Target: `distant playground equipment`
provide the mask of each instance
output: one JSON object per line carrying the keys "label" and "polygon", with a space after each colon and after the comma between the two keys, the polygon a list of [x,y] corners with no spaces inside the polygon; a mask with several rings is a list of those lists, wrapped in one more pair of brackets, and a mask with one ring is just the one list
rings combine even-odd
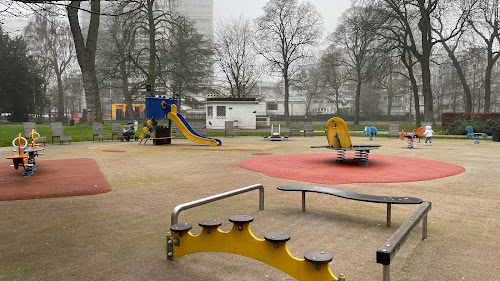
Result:
{"label": "distant playground equipment", "polygon": [[370,137],[369,138],[369,140],[373,140],[373,137],[377,136],[377,128],[373,126],[369,127],[370,126],[365,126],[364,132],[364,136]]}
{"label": "distant playground equipment", "polygon": [[347,126],[344,120],[338,117],[333,117],[326,122],[325,127],[325,132],[328,142],[328,146],[311,146],[311,148],[326,148],[330,149],[337,150],[337,162],[343,162],[345,159],[345,153],[347,150],[352,151],[356,151],[355,155],[354,160],[359,160],[358,164],[362,166],[369,166],[368,158],[370,150],[377,149],[382,145],[352,145],[350,137]]}
{"label": "distant playground equipment", "polygon": [[333,259],[330,254],[322,251],[316,251],[306,252],[302,260],[291,255],[287,247],[286,242],[291,239],[290,235],[284,232],[270,232],[265,234],[263,239],[256,238],[251,230],[249,225],[253,220],[252,216],[244,215],[238,215],[229,217],[229,221],[234,224],[232,228],[229,232],[224,232],[219,229],[223,222],[217,220],[205,220],[198,223],[203,228],[202,232],[197,236],[192,235],[189,231],[193,227],[188,223],[183,223],[171,225],[170,229],[172,233],[167,233],[167,256],[169,260],[185,255],[197,252],[226,252],[248,257],[263,262],[280,270],[299,280],[309,281],[318,281],[345,280],[341,274],[338,279],[331,271],[328,265]]}
{"label": "distant playground equipment", "polygon": [[420,127],[418,128],[413,130],[411,136],[406,130],[402,130],[400,134],[400,138],[408,143],[408,149],[413,149],[413,144],[416,138],[417,139],[418,137],[418,142],[420,142],[422,137],[424,136],[422,127]]}
{"label": "distant playground equipment", "polygon": [[265,140],[277,141],[288,140],[288,137],[286,136],[281,136],[281,128],[279,123],[278,126],[278,131],[276,132],[274,132],[274,124],[272,124],[271,127],[271,135],[269,136],[264,136],[264,140]]}
{"label": "distant playground equipment", "polygon": [[[155,145],[164,144],[170,144],[172,138],[172,121],[180,130],[183,135],[190,140],[196,143],[212,146],[221,146],[221,141],[220,140],[203,136],[195,132],[186,120],[177,110],[178,98],[167,98],[166,96],[156,95],[145,96],[145,116],[150,120],[146,121],[146,125],[143,129],[144,134],[141,134],[140,138],[146,143],[148,139],[152,139]],[[156,120],[165,118],[169,120],[168,126],[158,126]]]}
{"label": "distant playground equipment", "polygon": [[138,122],[139,121],[135,120],[132,122],[127,122],[122,131],[121,141],[123,142],[124,140],[129,141],[131,140],[129,139],[133,139],[137,140],[138,138],[139,137],[135,137],[135,132],[137,131],[138,127]]}
{"label": "distant playground equipment", "polygon": [[38,152],[45,149],[35,142],[41,136],[33,129],[29,137],[32,139],[31,145],[26,138],[22,137],[21,133],[12,141],[12,145],[16,148],[13,150],[18,152],[18,155],[7,157],[7,159],[11,159],[13,161],[13,165],[10,166],[13,167],[17,170],[21,165],[24,169],[23,176],[32,176],[36,169],[35,157],[42,154]]}
{"label": "distant playground equipment", "polygon": [[489,136],[485,133],[474,133],[473,127],[471,126],[467,126],[465,129],[467,133],[467,138],[474,138],[474,144],[479,144],[479,138],[482,137],[483,139],[487,139],[488,137]]}
{"label": "distant playground equipment", "polygon": [[[252,185],[178,205],[172,211],[170,232],[167,233],[167,259],[171,260],[184,255],[199,252],[223,252],[232,253],[252,258],[270,265],[300,280],[336,280],[345,281],[345,276],[341,273],[337,279],[333,274],[327,264],[333,259],[330,254],[320,251],[305,252],[303,260],[293,257],[287,249],[286,243],[291,236],[283,232],[271,232],[264,235],[264,239],[257,239],[250,230],[249,223],[253,221],[253,217],[246,215],[231,216],[228,220],[234,224],[230,232],[223,232],[218,228],[223,224],[218,220],[205,220],[198,223],[203,228],[202,232],[196,237],[189,232],[192,227],[189,223],[178,223],[179,213],[183,210],[189,209],[258,189],[259,193],[259,210],[264,210],[264,187],[260,184]],[[335,195],[328,191],[326,194],[354,200],[388,204],[388,223],[390,218],[390,204],[420,204],[419,208],[403,223],[376,254],[376,262],[383,265],[383,281],[390,281],[390,264],[413,230],[422,222],[422,240],[427,240],[427,215],[431,208],[431,203],[417,198],[393,197],[384,198],[367,194],[351,193],[347,191],[335,190]],[[303,208],[305,208],[305,191],[324,193],[323,187],[286,185],[277,187],[281,190],[298,191],[297,187],[303,194]]]}

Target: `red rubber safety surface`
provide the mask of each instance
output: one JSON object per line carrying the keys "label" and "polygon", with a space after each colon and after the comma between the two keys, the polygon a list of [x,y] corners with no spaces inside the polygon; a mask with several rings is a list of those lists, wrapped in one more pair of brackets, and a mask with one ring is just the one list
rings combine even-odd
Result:
{"label": "red rubber safety surface", "polygon": [[84,158],[57,160],[45,160],[38,158],[36,160],[36,171],[32,176],[28,177],[21,176],[24,169],[20,168],[17,170],[10,166],[13,162],[0,162],[0,201],[60,197],[99,194],[111,191],[110,187],[93,159]]}
{"label": "red rubber safety surface", "polygon": [[450,176],[462,173],[466,170],[461,166],[445,162],[425,159],[375,155],[369,154],[369,166],[360,166],[353,159],[354,153],[346,153],[346,157],[344,162],[336,162],[336,153],[331,153],[327,154],[296,154],[278,155],[263,157],[257,157],[243,162],[236,166],[262,173],[267,176],[321,184],[376,183],[388,183],[422,181]]}

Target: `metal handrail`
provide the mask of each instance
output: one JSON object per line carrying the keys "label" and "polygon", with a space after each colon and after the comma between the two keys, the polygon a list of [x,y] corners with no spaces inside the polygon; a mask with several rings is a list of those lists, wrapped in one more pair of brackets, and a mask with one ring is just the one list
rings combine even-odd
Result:
{"label": "metal handrail", "polygon": [[264,210],[264,187],[260,184],[253,185],[234,190],[219,194],[204,198],[189,202],[178,205],[174,208],[171,214],[171,225],[178,224],[178,219],[179,213],[184,210],[192,208],[212,202],[216,201],[230,197],[257,189],[259,189],[259,210]]}
{"label": "metal handrail", "polygon": [[383,281],[390,281],[390,264],[392,259],[396,254],[400,248],[404,243],[415,227],[422,221],[422,240],[427,240],[427,215],[431,208],[431,202],[423,202],[420,206],[403,224],[387,241],[384,245],[381,250],[377,250],[376,255],[378,263],[383,265]]}

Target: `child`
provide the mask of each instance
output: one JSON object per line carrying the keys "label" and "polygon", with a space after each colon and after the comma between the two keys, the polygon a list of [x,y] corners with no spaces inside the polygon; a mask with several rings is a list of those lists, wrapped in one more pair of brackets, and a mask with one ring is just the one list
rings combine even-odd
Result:
{"label": "child", "polygon": [[425,141],[424,145],[426,145],[428,140],[430,142],[430,146],[432,146],[432,137],[433,133],[436,133],[432,130],[431,126],[427,125],[429,126],[426,126],[426,129],[424,133],[423,133],[425,137]]}

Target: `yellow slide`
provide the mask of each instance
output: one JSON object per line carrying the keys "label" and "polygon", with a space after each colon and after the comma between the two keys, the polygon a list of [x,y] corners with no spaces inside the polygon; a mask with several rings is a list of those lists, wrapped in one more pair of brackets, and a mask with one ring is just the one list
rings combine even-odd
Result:
{"label": "yellow slide", "polygon": [[329,145],[334,148],[351,147],[352,144],[346,124],[344,120],[338,117],[334,117],[327,121],[325,125],[326,130],[325,131]]}
{"label": "yellow slide", "polygon": [[221,142],[216,139],[209,138],[198,135],[193,134],[186,126],[186,124],[179,117],[177,113],[176,106],[172,104],[172,110],[167,115],[168,120],[172,120],[175,124],[181,131],[184,136],[190,140],[196,143],[205,145],[214,146],[219,146]]}

